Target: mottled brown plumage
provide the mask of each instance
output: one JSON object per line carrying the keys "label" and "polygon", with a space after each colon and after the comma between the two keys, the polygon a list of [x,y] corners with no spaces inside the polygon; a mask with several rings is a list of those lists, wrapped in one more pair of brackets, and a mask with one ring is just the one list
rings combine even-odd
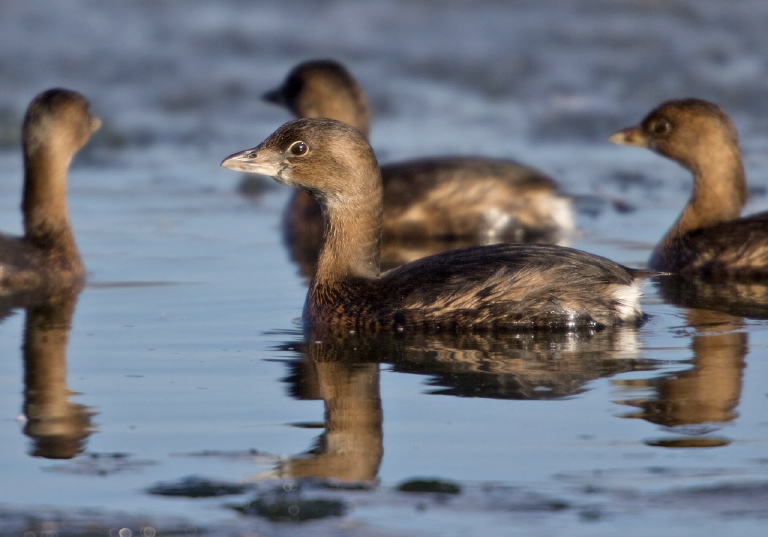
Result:
{"label": "mottled brown plumage", "polygon": [[646,147],[680,164],[693,173],[694,183],[692,196],[679,217],[652,253],[649,264],[652,269],[691,275],[712,276],[768,277],[768,211],[739,219],[747,197],[747,186],[736,129],[726,114],[715,104],[699,99],[685,99],[665,102],[647,115],[639,125],[619,131],[609,139],[618,144]]}
{"label": "mottled brown plumage", "polygon": [[68,169],[73,157],[87,142],[92,134],[100,125],[100,120],[91,114],[89,102],[79,93],[62,89],[51,89],[40,94],[31,102],[25,116],[22,130],[25,178],[22,208],[24,219],[24,237],[0,236],[0,291],[5,292],[63,286],[76,287],[82,284],[85,271],[70,224],[66,195]]}
{"label": "mottled brown plumage", "polygon": [[477,331],[539,327],[575,328],[637,323],[642,317],[638,301],[640,280],[654,273],[630,269],[589,253],[557,246],[509,244],[471,247],[427,257],[380,274],[378,264],[382,198],[381,180],[374,153],[360,132],[344,123],[328,119],[314,118],[288,122],[256,148],[229,156],[221,165],[230,169],[273,176],[279,182],[307,190],[319,201],[325,215],[325,238],[303,313],[307,328],[328,327],[351,330]]}
{"label": "mottled brown plumage", "polygon": [[[570,200],[561,194],[555,181],[539,171],[511,160],[462,156],[423,158],[381,166],[384,189],[383,206],[383,241],[412,240],[470,241],[475,244],[486,244],[498,242],[554,242],[562,240],[574,227]],[[359,84],[340,63],[330,60],[316,60],[301,63],[291,71],[281,86],[265,94],[264,100],[287,107],[297,117],[324,117],[342,121],[369,135],[370,113],[365,95]],[[317,203],[304,192],[297,191],[289,203],[285,218],[288,240],[319,248],[322,235],[322,217]]]}

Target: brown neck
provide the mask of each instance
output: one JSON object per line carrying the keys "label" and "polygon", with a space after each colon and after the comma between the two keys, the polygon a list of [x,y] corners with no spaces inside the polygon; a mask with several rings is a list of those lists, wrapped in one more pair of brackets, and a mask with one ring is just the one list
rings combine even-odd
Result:
{"label": "brown neck", "polygon": [[66,194],[68,169],[71,157],[67,156],[35,154],[25,158],[25,182],[22,208],[24,219],[25,239],[38,246],[60,250],[65,250],[74,255],[78,255],[70,224]]}
{"label": "brown neck", "polygon": [[690,168],[694,175],[694,188],[691,198],[678,219],[668,233],[666,238],[676,237],[698,228],[707,227],[738,218],[746,201],[747,194],[746,179],[742,161],[737,147],[725,152],[719,152],[700,165]]}
{"label": "brown neck", "polygon": [[325,222],[324,241],[320,254],[313,284],[331,283],[352,277],[377,278],[380,272],[379,266],[380,241],[382,222],[382,189],[378,168],[357,172],[366,174],[368,180],[358,181],[351,177],[346,183],[360,185],[355,191],[347,189],[343,196],[328,195],[321,202]]}

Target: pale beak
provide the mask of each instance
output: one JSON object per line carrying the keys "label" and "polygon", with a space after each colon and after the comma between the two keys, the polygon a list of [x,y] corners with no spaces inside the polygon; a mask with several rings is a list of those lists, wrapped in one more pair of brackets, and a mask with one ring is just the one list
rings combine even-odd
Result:
{"label": "pale beak", "polygon": [[264,175],[274,177],[278,175],[285,165],[283,161],[281,153],[268,149],[263,149],[255,148],[236,153],[229,156],[222,161],[221,166],[232,170]]}
{"label": "pale beak", "polygon": [[608,140],[613,143],[619,145],[625,145],[641,147],[649,147],[650,141],[648,137],[643,132],[640,126],[632,127],[620,130],[610,136]]}
{"label": "pale beak", "polygon": [[90,132],[94,132],[98,130],[102,126],[102,122],[100,118],[94,116],[91,120],[91,127],[92,131]]}

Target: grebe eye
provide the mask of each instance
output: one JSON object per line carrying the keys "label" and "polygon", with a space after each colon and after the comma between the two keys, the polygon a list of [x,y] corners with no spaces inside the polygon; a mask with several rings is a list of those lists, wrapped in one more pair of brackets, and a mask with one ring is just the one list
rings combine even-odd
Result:
{"label": "grebe eye", "polygon": [[663,119],[657,121],[652,124],[650,129],[653,134],[658,135],[665,135],[669,133],[672,129],[672,124],[667,120]]}
{"label": "grebe eye", "polygon": [[303,155],[308,151],[308,147],[305,143],[301,141],[297,141],[292,144],[289,148],[290,153],[295,156],[299,156]]}

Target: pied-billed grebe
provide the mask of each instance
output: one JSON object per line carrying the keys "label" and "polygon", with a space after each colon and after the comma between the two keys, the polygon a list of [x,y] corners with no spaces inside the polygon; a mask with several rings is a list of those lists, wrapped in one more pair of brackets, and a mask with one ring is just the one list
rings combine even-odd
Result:
{"label": "pied-billed grebe", "polygon": [[684,99],[665,102],[650,112],[639,125],[616,132],[609,139],[616,144],[646,147],[678,163],[693,173],[694,185],[692,196],[677,220],[654,250],[649,261],[649,267],[656,270],[703,276],[743,276],[762,277],[768,275],[768,211],[739,219],[747,197],[747,188],[737,132],[729,117],[715,104],[699,99]]}
{"label": "pied-billed grebe", "polygon": [[9,291],[55,286],[77,286],[82,284],[85,271],[71,228],[66,197],[68,169],[73,157],[88,141],[91,135],[101,125],[100,120],[91,114],[89,101],[77,92],[58,88],[48,90],[35,97],[30,104],[24,117],[22,135],[25,175],[22,209],[24,220],[24,237],[0,236],[0,290]]}
{"label": "pied-billed grebe", "polygon": [[[469,240],[476,244],[500,242],[558,242],[574,229],[571,200],[561,194],[555,181],[537,170],[510,160],[492,158],[455,156],[424,158],[381,166],[383,194],[383,240]],[[291,71],[281,86],[264,94],[264,100],[287,107],[297,117],[323,117],[342,121],[358,129],[367,137],[369,133],[370,114],[365,94],[358,83],[340,63],[330,60],[316,60],[302,63]],[[286,224],[288,236],[307,242],[307,234],[314,234],[319,245],[323,221],[317,203],[306,193],[297,191],[287,207]]]}
{"label": "pied-billed grebe", "polygon": [[656,273],[626,268],[606,259],[572,249],[549,245],[502,244],[465,248],[427,257],[380,274],[379,258],[382,211],[382,186],[376,158],[365,137],[357,130],[341,122],[323,118],[307,118],[286,123],[256,148],[233,154],[221,163],[228,169],[272,176],[279,182],[307,190],[320,202],[325,220],[324,242],[309,290],[303,316],[305,327],[362,330],[481,330],[538,327],[590,327],[639,322],[642,316],[639,304],[640,280]]}

